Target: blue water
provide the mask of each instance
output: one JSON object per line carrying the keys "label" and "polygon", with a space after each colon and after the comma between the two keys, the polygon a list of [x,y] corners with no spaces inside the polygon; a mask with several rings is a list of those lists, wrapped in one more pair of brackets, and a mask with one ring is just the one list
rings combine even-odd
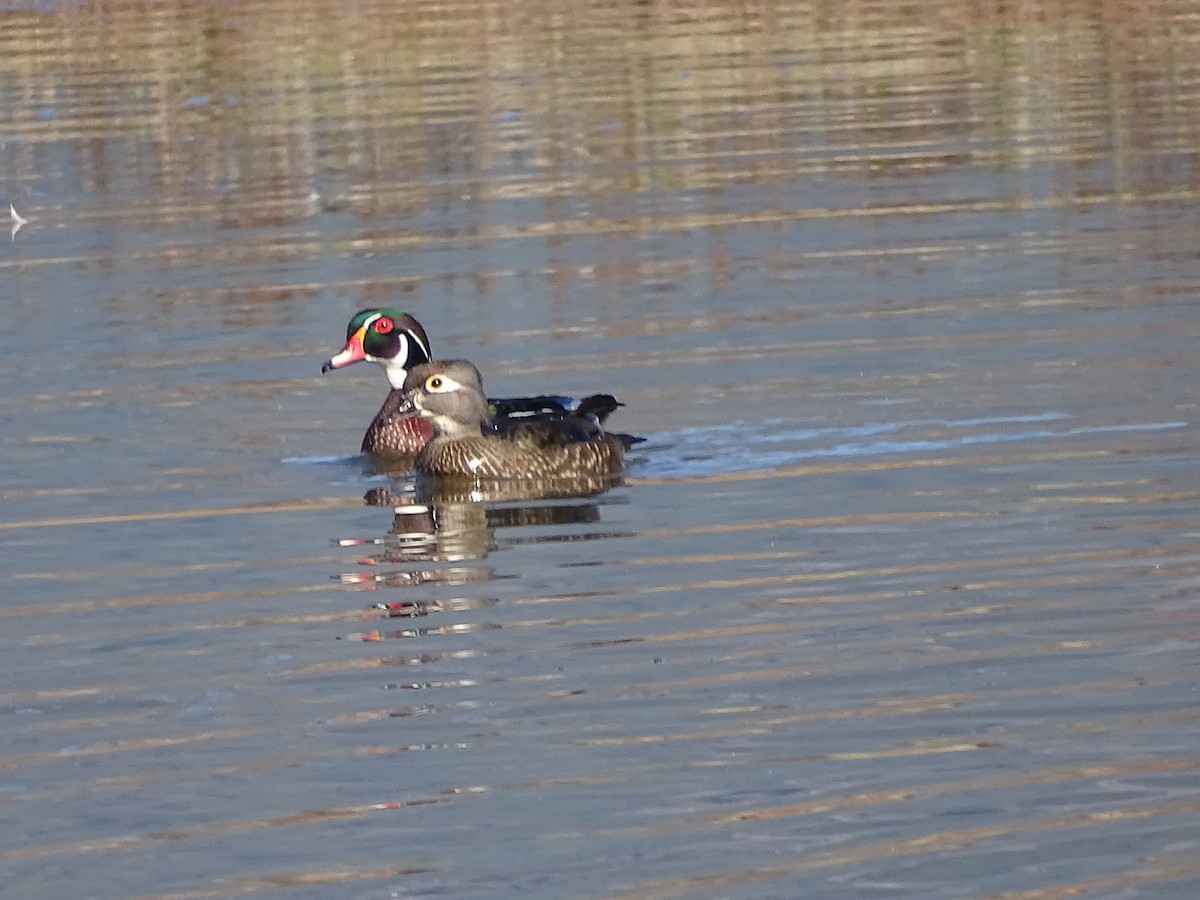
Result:
{"label": "blue water", "polygon": [[[1059,4],[998,8],[776,5],[380,7],[306,2],[211,6],[9,4],[0,29],[0,192],[28,221],[0,251],[0,449],[0,895],[24,898],[375,897],[1191,897],[1200,889],[1195,692],[1198,315],[1195,22],[1188,7]],[[611,425],[641,436],[622,485],[553,497],[437,489],[354,453],[387,388],[373,366],[319,375],[358,308],[408,308],[426,327],[438,355],[473,359],[494,395],[611,392],[624,402]]]}

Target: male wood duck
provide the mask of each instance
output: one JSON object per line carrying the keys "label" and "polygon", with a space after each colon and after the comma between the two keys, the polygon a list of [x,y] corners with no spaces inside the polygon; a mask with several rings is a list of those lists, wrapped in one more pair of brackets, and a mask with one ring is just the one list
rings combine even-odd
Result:
{"label": "male wood duck", "polygon": [[[402,390],[409,368],[431,361],[430,343],[423,328],[410,314],[389,308],[359,310],[349,321],[345,348],[323,364],[322,373],[363,361],[375,362],[383,368],[392,389],[364,436],[360,451],[388,457],[414,455],[433,437],[433,426],[407,402]],[[620,405],[611,395],[599,394],[579,400],[563,396],[488,399],[490,420],[494,430],[501,431],[511,422],[542,418],[563,418],[581,410],[601,421]]]}
{"label": "male wood duck", "polygon": [[561,418],[510,422],[500,433],[492,428],[489,406],[478,369],[465,359],[424,363],[411,369],[405,381],[405,399],[432,425],[434,436],[417,455],[413,466],[418,472],[439,476],[463,476],[474,479],[591,479],[620,473],[627,448],[643,439],[604,431],[599,416],[583,402],[580,408]]}

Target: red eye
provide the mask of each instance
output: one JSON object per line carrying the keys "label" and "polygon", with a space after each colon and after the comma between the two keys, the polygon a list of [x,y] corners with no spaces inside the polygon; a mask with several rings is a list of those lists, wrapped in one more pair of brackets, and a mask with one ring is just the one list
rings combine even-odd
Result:
{"label": "red eye", "polygon": [[376,320],[374,327],[377,333],[384,334],[390,333],[394,327],[394,322],[389,318],[384,317]]}

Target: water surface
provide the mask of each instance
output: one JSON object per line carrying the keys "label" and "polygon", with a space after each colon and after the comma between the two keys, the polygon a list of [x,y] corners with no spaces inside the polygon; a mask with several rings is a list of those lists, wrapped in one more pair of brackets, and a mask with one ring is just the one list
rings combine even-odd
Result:
{"label": "water surface", "polygon": [[[1,391],[0,877],[12,897],[1188,897],[1200,890],[1196,703],[1198,231],[1200,29],[1188,3],[1130,9],[1073,2],[903,8],[885,4],[306,3],[8,3],[0,14],[0,196],[26,221],[0,252]],[[494,394],[611,391],[626,403],[613,423],[642,436],[623,485],[592,495],[533,500],[439,496],[414,512],[403,473],[382,474],[354,451],[387,386],[370,366],[319,375],[357,308],[398,305],[422,320],[438,354],[474,359]]]}

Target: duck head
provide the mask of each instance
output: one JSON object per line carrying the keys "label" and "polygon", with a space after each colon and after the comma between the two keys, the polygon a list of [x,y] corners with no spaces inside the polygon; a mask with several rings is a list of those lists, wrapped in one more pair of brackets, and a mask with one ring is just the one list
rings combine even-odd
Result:
{"label": "duck head", "polygon": [[488,404],[478,369],[467,360],[447,360],[417,365],[409,371],[404,386],[406,398],[421,415],[432,423],[436,434],[451,438],[480,436],[490,419]]}
{"label": "duck head", "polygon": [[430,361],[429,343],[423,327],[411,316],[397,309],[362,309],[352,317],[347,327],[347,341],[344,349],[322,365],[323,373],[362,361],[376,362],[383,367],[393,389],[403,388],[408,368]]}

